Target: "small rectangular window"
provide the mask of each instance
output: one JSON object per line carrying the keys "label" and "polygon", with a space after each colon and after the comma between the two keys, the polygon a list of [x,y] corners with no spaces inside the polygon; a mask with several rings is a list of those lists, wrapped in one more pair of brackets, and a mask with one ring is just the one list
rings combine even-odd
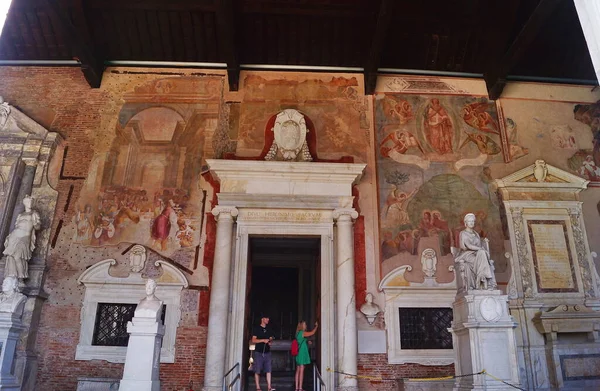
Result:
{"label": "small rectangular window", "polygon": [[400,340],[401,349],[452,349],[452,338],[451,334],[448,330],[451,326],[453,316],[451,308],[399,308]]}
{"label": "small rectangular window", "polygon": [[[128,346],[129,335],[127,331],[127,323],[132,320],[137,304],[105,303],[98,303],[93,336],[92,345],[99,346]],[[163,326],[164,324],[166,309],[166,305],[163,305],[162,317],[161,318]]]}

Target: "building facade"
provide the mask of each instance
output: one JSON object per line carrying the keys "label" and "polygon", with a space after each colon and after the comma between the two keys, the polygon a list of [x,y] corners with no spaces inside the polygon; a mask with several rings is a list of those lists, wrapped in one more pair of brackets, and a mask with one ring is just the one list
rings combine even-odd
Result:
{"label": "building facade", "polygon": [[[379,76],[374,95],[364,95],[362,75],[341,73],[241,72],[239,91],[230,93],[225,72],[211,70],[136,68],[106,68],[100,88],[92,90],[76,67],[1,67],[0,72],[0,143],[1,243],[13,227],[25,195],[32,194],[43,219],[24,292],[28,297],[23,331],[16,351],[16,375],[27,390],[75,390],[84,378],[120,379],[127,348],[122,331],[144,291],[145,278],[158,280],[157,296],[166,303],[160,371],[162,390],[221,389],[226,371],[238,364],[244,379],[251,354],[249,338],[260,312],[268,311],[276,334],[274,364],[281,374],[291,371],[287,350],[298,320],[321,323],[311,351],[325,383],[331,389],[396,390],[398,378],[433,378],[454,374],[455,358],[450,331],[456,287],[453,255],[466,213],[477,215],[476,232],[488,238],[499,289],[508,295],[514,321],[520,383],[524,389],[592,388],[600,378],[599,310],[600,288],[595,257],[600,248],[600,92],[589,86],[510,82],[499,100],[489,101],[484,80],[400,75]],[[546,171],[540,181],[535,171],[543,162]]]}

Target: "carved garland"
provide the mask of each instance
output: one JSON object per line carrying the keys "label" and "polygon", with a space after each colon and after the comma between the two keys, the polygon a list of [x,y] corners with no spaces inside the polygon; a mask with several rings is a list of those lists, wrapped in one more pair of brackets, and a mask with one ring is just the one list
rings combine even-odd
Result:
{"label": "carved garland", "polygon": [[520,207],[514,207],[510,209],[513,217],[513,222],[515,237],[517,248],[517,258],[519,262],[521,273],[524,295],[526,297],[533,297],[532,280],[531,274],[528,262],[527,263],[528,257],[527,245],[522,215],[524,209]]}
{"label": "carved garland", "polygon": [[580,208],[570,208],[569,213],[575,244],[578,261],[582,275],[582,277],[584,288],[584,292],[587,297],[596,297],[593,286],[589,265],[587,261],[584,234],[580,222],[580,216],[581,212]]}

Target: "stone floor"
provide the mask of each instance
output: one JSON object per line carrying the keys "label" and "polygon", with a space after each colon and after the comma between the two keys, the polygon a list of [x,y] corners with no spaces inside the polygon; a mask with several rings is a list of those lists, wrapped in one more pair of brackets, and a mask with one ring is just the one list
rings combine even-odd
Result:
{"label": "stone floor", "polygon": [[[295,391],[294,376],[294,372],[272,372],[272,386],[277,391]],[[313,391],[312,376],[312,368],[306,367],[305,376],[303,387],[304,391]],[[249,374],[244,390],[249,391],[255,391],[256,389],[254,379],[254,374]],[[263,374],[260,381],[261,390],[266,391],[267,389],[265,376]]]}

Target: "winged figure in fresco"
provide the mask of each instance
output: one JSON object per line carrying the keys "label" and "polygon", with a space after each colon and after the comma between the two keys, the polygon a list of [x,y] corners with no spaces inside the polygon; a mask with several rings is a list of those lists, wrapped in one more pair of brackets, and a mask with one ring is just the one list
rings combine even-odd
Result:
{"label": "winged figure in fresco", "polygon": [[497,122],[488,111],[492,108],[494,104],[489,102],[473,102],[475,103],[468,104],[463,107],[461,111],[461,115],[464,121],[470,126],[481,131],[489,133],[499,134],[499,130]]}
{"label": "winged figure in fresco", "polygon": [[382,105],[385,116],[389,118],[396,118],[401,125],[405,124],[414,117],[413,115],[412,108],[409,102],[403,99],[397,99],[388,95],[386,95],[383,100]]}
{"label": "winged figure in fresco", "polygon": [[486,135],[481,134],[469,133],[465,132],[467,137],[463,142],[459,148],[460,150],[469,143],[474,143],[477,147],[481,154],[489,155],[493,155],[497,154],[501,152],[501,148],[493,139]]}

